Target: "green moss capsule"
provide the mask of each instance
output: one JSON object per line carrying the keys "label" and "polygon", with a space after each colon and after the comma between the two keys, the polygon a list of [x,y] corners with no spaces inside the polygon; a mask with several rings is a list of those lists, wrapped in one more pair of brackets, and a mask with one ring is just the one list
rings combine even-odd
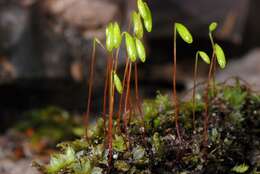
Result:
{"label": "green moss capsule", "polygon": [[221,68],[224,69],[226,65],[226,60],[224,52],[222,48],[217,44],[215,44],[215,52],[217,60],[218,63]]}
{"label": "green moss capsule", "polygon": [[116,89],[118,92],[118,93],[122,94],[123,90],[122,84],[120,79],[116,73],[117,72],[113,72],[114,86],[115,84]]}
{"label": "green moss capsule", "polygon": [[208,54],[203,51],[198,51],[198,53],[201,58],[206,64],[210,64],[210,59],[208,55],[206,55]]}
{"label": "green moss capsule", "polygon": [[218,23],[216,22],[212,22],[209,26],[209,31],[211,32],[215,31],[218,25]]}
{"label": "green moss capsule", "polygon": [[136,47],[134,39],[130,34],[126,32],[125,35],[125,39],[127,52],[129,59],[133,62],[137,61],[136,60],[137,54]]}
{"label": "green moss capsule", "polygon": [[135,38],[135,42],[138,55],[138,56],[142,62],[145,62],[146,58],[146,54],[144,46],[142,42],[137,38]]}
{"label": "green moss capsule", "polygon": [[137,38],[138,37],[139,39],[143,37],[143,25],[142,23],[140,14],[136,12],[134,12],[132,13],[132,17],[134,28],[134,32]]}
{"label": "green moss capsule", "polygon": [[111,23],[107,26],[106,31],[106,45],[107,51],[111,52],[113,50],[114,46],[114,39],[113,41],[114,33],[114,27],[112,23]]}
{"label": "green moss capsule", "polygon": [[175,23],[175,26],[178,33],[181,37],[186,43],[191,44],[193,42],[193,38],[190,32],[189,31],[183,24],[179,23]]}
{"label": "green moss capsule", "polygon": [[113,28],[113,47],[115,48],[119,48],[121,44],[122,39],[121,32],[120,28],[117,22],[115,22]]}
{"label": "green moss capsule", "polygon": [[146,11],[147,15],[145,19],[144,17],[144,25],[147,31],[147,32],[151,32],[152,30],[152,21],[153,23],[152,18],[152,14],[147,4],[148,3],[144,3],[144,4]]}
{"label": "green moss capsule", "polygon": [[137,0],[137,4],[138,10],[143,19],[146,19],[147,17],[147,11],[145,5],[145,3],[141,0]]}

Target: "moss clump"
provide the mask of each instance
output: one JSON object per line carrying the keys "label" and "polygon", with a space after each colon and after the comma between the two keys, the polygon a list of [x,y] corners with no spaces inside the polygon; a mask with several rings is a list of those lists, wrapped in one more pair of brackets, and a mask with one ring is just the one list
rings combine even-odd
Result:
{"label": "moss clump", "polygon": [[82,125],[81,126],[82,120],[80,117],[72,116],[68,112],[54,106],[50,106],[42,109],[36,109],[25,113],[22,120],[18,121],[13,127],[14,130],[25,133],[29,139],[31,143],[36,143],[44,139],[48,139],[48,144],[53,146],[59,142],[63,140],[68,139],[72,140],[76,137],[81,137],[84,133],[84,129]]}
{"label": "moss clump", "polygon": [[[193,129],[192,122],[192,105],[191,101],[183,102],[180,105],[180,122],[181,134],[184,139],[180,142],[176,136],[174,109],[168,97],[159,94],[155,100],[151,100],[143,102],[144,120],[137,115],[133,116],[129,123],[127,132],[116,130],[116,125],[113,131],[113,151],[111,163],[109,160],[109,153],[106,134],[102,131],[104,127],[101,120],[88,131],[93,132],[87,141],[83,139],[60,144],[61,153],[52,156],[49,165],[42,165],[34,164],[44,173],[60,173],[83,174],[140,174],[201,173],[250,173],[257,174],[260,166],[260,95],[252,92],[243,86],[237,85],[235,86],[217,86],[216,91],[216,95],[210,97],[209,110],[209,138],[208,147],[203,147],[203,125],[204,103],[199,98],[196,105],[196,114],[195,129]],[[125,130],[122,122],[121,130]]]}

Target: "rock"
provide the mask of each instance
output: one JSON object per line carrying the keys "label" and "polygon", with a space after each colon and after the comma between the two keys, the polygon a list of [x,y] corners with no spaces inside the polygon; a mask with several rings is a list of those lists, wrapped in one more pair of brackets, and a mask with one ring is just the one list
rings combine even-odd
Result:
{"label": "rock", "polygon": [[195,35],[203,37],[207,37],[208,29],[208,25],[213,21],[217,21],[219,24],[219,28],[217,32],[217,38],[237,43],[241,42],[242,37],[245,26],[246,19],[250,5],[249,0],[220,0],[216,1],[200,0],[195,1],[191,0],[164,0],[163,3],[160,1],[148,1],[151,5],[153,13],[154,19],[154,30],[152,34],[153,37],[171,37],[172,35],[173,22],[181,22],[187,25]]}
{"label": "rock", "polygon": [[260,48],[256,48],[256,49],[250,51],[245,55],[242,57],[238,59],[231,60],[229,61],[227,66],[226,69],[218,73],[217,78],[217,80],[222,81],[223,81],[232,76],[236,76],[241,78],[250,84],[254,90],[260,90],[260,80],[259,76],[260,72]]}
{"label": "rock", "polygon": [[0,170],[1,174],[21,174],[19,173],[28,174],[40,174],[35,168],[31,167],[31,160],[26,159],[17,161],[7,160],[9,159],[3,159],[5,160],[0,160]]}

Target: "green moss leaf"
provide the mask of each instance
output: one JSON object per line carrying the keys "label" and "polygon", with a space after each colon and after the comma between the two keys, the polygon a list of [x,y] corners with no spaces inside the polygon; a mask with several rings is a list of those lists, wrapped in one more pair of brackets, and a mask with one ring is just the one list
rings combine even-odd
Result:
{"label": "green moss leaf", "polygon": [[127,172],[130,168],[130,167],[125,161],[119,160],[117,161],[115,161],[114,166],[118,171]]}
{"label": "green moss leaf", "polygon": [[126,145],[123,137],[121,136],[115,135],[115,139],[113,141],[113,149],[118,152],[124,152],[126,149]]}
{"label": "green moss leaf", "polygon": [[244,173],[248,171],[249,167],[249,166],[244,163],[239,165],[234,166],[231,170],[233,172],[240,173]]}
{"label": "green moss leaf", "polygon": [[91,172],[91,174],[102,174],[103,173],[103,169],[102,169],[99,167],[94,167]]}
{"label": "green moss leaf", "polygon": [[178,33],[181,37],[186,43],[191,44],[193,42],[193,38],[190,32],[189,31],[183,24],[179,23],[175,23],[175,26]]}
{"label": "green moss leaf", "polygon": [[137,147],[133,149],[133,159],[137,161],[142,159],[143,157],[144,159],[145,153],[145,149],[143,147],[139,146],[137,146]]}

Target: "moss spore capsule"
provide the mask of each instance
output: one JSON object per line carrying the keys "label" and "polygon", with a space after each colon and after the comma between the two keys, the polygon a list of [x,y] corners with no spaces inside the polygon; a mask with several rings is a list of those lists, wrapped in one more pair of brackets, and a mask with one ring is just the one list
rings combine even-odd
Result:
{"label": "moss spore capsule", "polygon": [[215,52],[218,64],[219,64],[220,68],[224,69],[226,65],[226,61],[225,54],[223,50],[220,45],[216,44],[215,45]]}
{"label": "moss spore capsule", "polygon": [[198,53],[201,58],[206,64],[210,64],[210,59],[208,55],[206,55],[208,54],[203,51],[198,51]]}
{"label": "moss spore capsule", "polygon": [[127,52],[129,59],[133,62],[135,62],[137,57],[137,52],[135,43],[134,39],[129,33],[125,32],[125,39]]}
{"label": "moss spore capsule", "polygon": [[114,35],[114,27],[112,23],[109,23],[109,24],[106,29],[106,45],[107,51],[111,52],[113,50],[114,46],[114,39],[113,41]]}
{"label": "moss spore capsule", "polygon": [[135,42],[138,55],[139,59],[140,57],[141,62],[143,62],[144,63],[146,59],[146,55],[145,48],[142,42],[142,41],[137,38],[135,38]]}
{"label": "moss spore capsule", "polygon": [[148,3],[144,3],[145,8],[146,10],[147,16],[148,17],[144,18],[144,25],[147,31],[147,32],[151,32],[152,30],[152,22],[153,24],[152,18],[152,14],[147,4]]}
{"label": "moss spore capsule", "polygon": [[139,39],[143,37],[143,26],[140,14],[136,12],[134,12],[132,13],[132,17],[134,28],[134,32],[137,38],[139,38]]}
{"label": "moss spore capsule", "polygon": [[179,23],[175,23],[175,26],[178,33],[181,37],[186,43],[191,44],[193,42],[193,38],[190,32],[189,31],[183,24]]}
{"label": "moss spore capsule", "polygon": [[120,79],[114,70],[113,75],[114,83],[116,88],[118,92],[118,93],[122,94],[123,90],[122,84]]}
{"label": "moss spore capsule", "polygon": [[122,39],[121,32],[120,28],[117,22],[115,22],[113,26],[113,47],[115,48],[119,48],[121,44]]}
{"label": "moss spore capsule", "polygon": [[212,32],[216,30],[218,26],[218,23],[216,22],[212,22],[209,26],[209,31]]}
{"label": "moss spore capsule", "polygon": [[147,15],[147,11],[144,3],[142,0],[137,0],[137,4],[138,10],[143,19],[146,19],[148,14]]}

